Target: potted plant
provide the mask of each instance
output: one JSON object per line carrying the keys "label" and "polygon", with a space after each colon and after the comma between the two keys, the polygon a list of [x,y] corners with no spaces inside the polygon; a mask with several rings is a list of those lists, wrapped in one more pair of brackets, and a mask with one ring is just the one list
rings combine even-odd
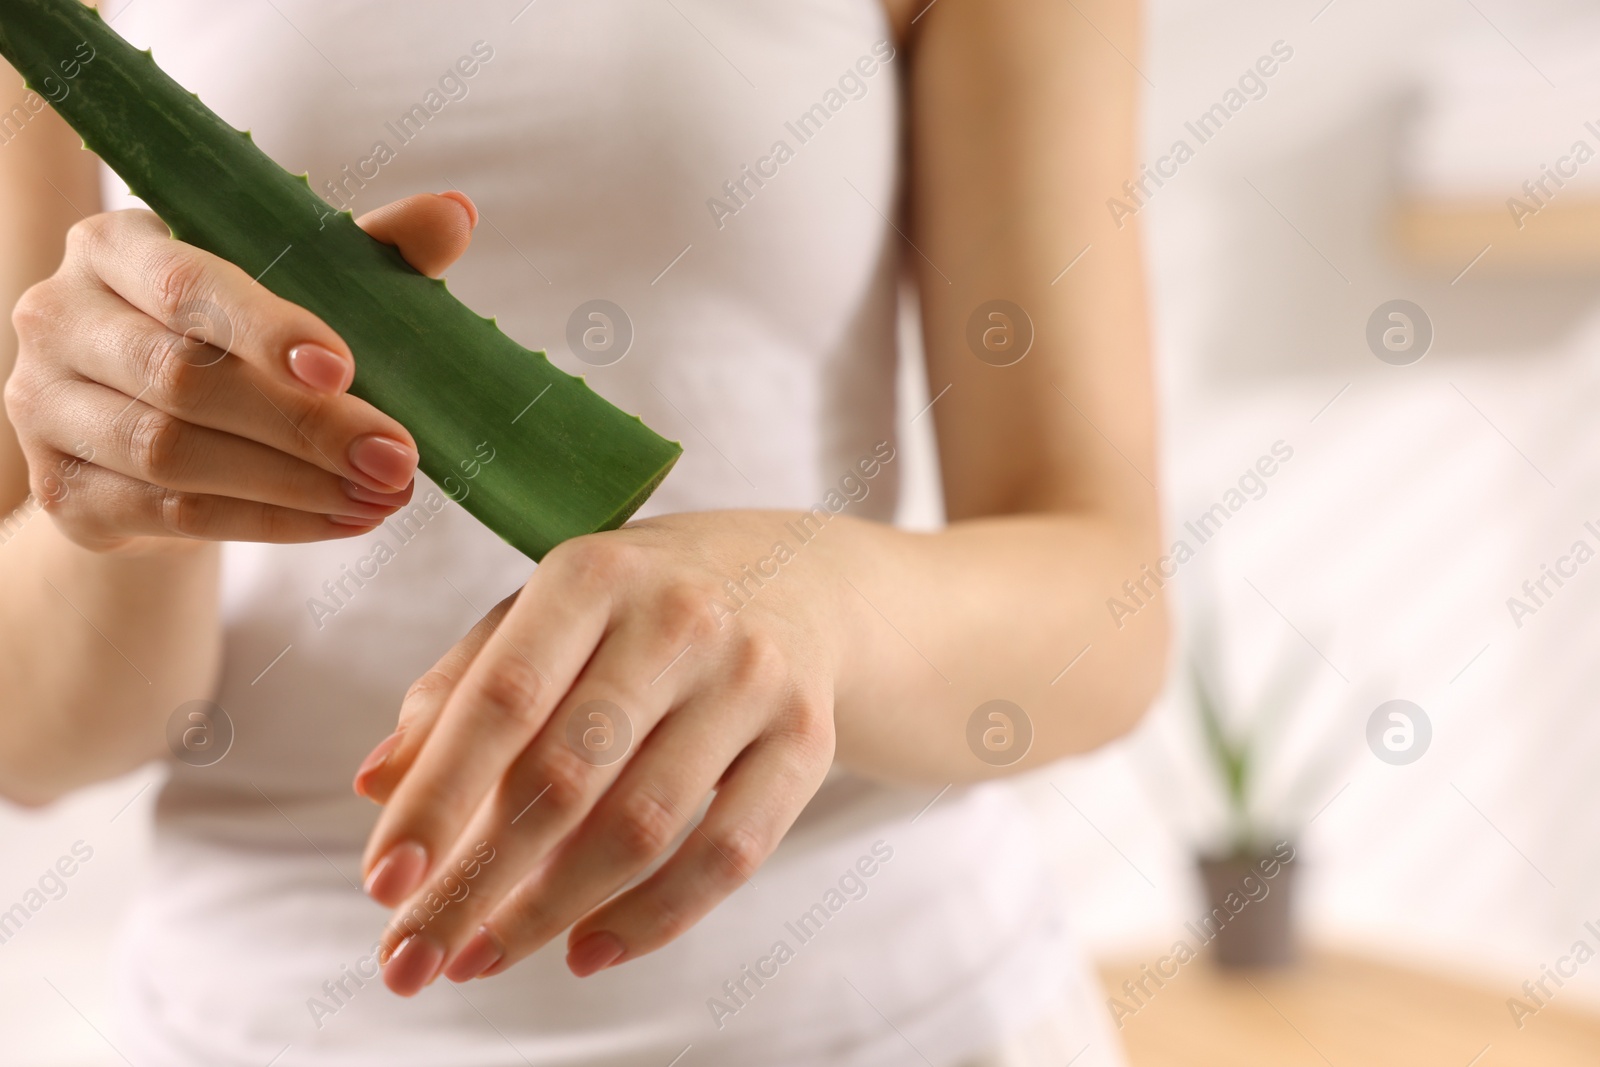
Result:
{"label": "potted plant", "polygon": [[[1189,674],[1194,705],[1198,714],[1207,755],[1223,792],[1227,824],[1220,846],[1200,852],[1197,862],[1208,911],[1191,932],[1214,943],[1214,958],[1220,966],[1232,968],[1286,966],[1295,960],[1293,916],[1298,854],[1290,833],[1277,834],[1254,812],[1254,790],[1259,749],[1257,733],[1232,728],[1217,691],[1197,661],[1191,660]],[[1249,718],[1259,723],[1263,718],[1260,708]]]}

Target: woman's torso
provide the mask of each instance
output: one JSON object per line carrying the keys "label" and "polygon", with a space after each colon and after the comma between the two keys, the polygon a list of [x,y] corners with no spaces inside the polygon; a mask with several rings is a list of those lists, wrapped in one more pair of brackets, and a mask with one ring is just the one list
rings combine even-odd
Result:
{"label": "woman's torso", "polygon": [[[897,236],[890,225],[899,186],[899,63],[876,0],[789,3],[716,0],[517,0],[488,4],[138,0],[114,24],[173,74],[331,202],[359,213],[418,190],[465,189],[483,212],[473,249],[449,274],[455,294],[685,447],[685,457],[642,514],[727,507],[803,507],[819,500],[893,429]],[[498,600],[524,583],[533,566],[420,478],[411,514],[361,538],[306,546],[227,545],[224,570],[225,663],[215,700],[234,726],[232,749],[207,768],[177,763],[157,806],[156,875],[141,897],[124,956],[129,1040],[154,1062],[319,1064],[664,1064],[689,1045],[697,1063],[952,1063],[1063,994],[1068,949],[1015,804],[1002,788],[952,792],[918,816],[935,791],[894,790],[836,773],[761,875],[677,944],[581,983],[566,972],[556,945],[500,978],[455,989],[442,981],[407,1003],[383,991],[367,958],[386,914],[358,891],[359,853],[377,810],[349,791],[353,766],[392,727],[403,690]],[[875,844],[893,857],[803,945],[785,925],[821,901]],[[580,308],[607,300],[613,325],[632,334],[626,353],[573,351]],[[890,461],[849,513],[876,520],[893,517],[897,467]],[[763,985],[744,976],[782,941],[795,952]]]}

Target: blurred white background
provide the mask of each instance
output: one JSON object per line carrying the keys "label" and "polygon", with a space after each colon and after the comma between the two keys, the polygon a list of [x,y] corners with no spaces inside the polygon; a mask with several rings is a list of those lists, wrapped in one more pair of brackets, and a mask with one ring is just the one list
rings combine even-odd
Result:
{"label": "blurred white background", "polygon": [[[1307,888],[1302,916],[1308,939],[1471,974],[1509,998],[1600,917],[1600,659],[1591,648],[1600,601],[1600,565],[1584,568],[1518,629],[1505,602],[1581,536],[1585,520],[1600,520],[1600,459],[1588,448],[1588,402],[1600,393],[1600,274],[1580,262],[1545,262],[1535,233],[1515,229],[1504,201],[1581,139],[1600,147],[1600,103],[1595,22],[1582,4],[1544,0],[1154,0],[1145,54],[1130,56],[1147,78],[1146,160],[1156,160],[1208,108],[1280,40],[1294,53],[1138,214],[1147,231],[1166,419],[1166,487],[1174,538],[1280,439],[1294,450],[1263,496],[1238,512],[1164,591],[1185,628],[1202,627],[1225,658],[1227,688],[1247,704],[1286,656],[1301,665],[1306,681],[1263,765],[1267,806],[1312,824],[1297,835]],[[1123,744],[1024,779],[1082,935],[1096,953],[1127,957],[1165,948],[1203,911],[1191,857],[1220,827],[1221,797],[1208,771],[1181,670],[1143,728]],[[19,899],[79,839],[95,850],[67,891],[0,948],[0,1062],[35,1065],[120,1063],[93,1029],[107,1014],[103,964],[124,898],[140,876],[155,768],[32,813],[0,807],[0,909]],[[1395,215],[1408,202],[1481,208],[1494,233],[1449,262],[1417,263],[1395,241]],[[1395,297],[1418,303],[1436,334],[1425,360],[1405,367],[1380,363],[1364,340],[1368,315]],[[1408,767],[1381,763],[1364,742],[1368,715],[1392,697],[1416,701],[1433,723],[1431,748]],[[908,437],[908,522],[929,523],[938,513],[924,419]],[[1600,160],[1560,189],[1551,210],[1600,200]],[[1600,1008],[1600,964],[1561,990],[1562,1004]],[[921,382],[912,382],[902,408],[922,408]],[[1119,240],[1109,220],[1086,244]]]}

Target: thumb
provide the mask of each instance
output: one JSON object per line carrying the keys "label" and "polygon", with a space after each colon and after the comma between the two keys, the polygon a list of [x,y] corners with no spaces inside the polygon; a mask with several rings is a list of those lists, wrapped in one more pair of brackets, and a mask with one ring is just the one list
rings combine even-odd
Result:
{"label": "thumb", "polygon": [[376,240],[394,246],[416,270],[437,278],[466,251],[479,217],[475,205],[464,193],[452,191],[441,194],[419,194],[392,203],[361,216],[356,223]]}

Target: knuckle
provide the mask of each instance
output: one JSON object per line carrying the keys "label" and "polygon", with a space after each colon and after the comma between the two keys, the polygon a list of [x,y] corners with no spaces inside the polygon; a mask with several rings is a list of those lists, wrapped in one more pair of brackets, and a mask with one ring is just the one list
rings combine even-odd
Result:
{"label": "knuckle", "polygon": [[478,678],[475,685],[475,705],[481,715],[490,721],[491,726],[526,732],[538,725],[547,689],[546,683],[534,665],[519,655],[499,660]]}
{"label": "knuckle", "polygon": [[750,689],[767,689],[783,683],[788,675],[788,656],[777,640],[764,632],[746,632],[738,639],[731,653],[729,674],[731,682],[736,687]]}
{"label": "knuckle", "polygon": [[562,819],[582,812],[586,807],[596,768],[563,745],[554,745],[546,752],[534,767],[527,783],[530,792],[542,795],[540,803]]}
{"label": "knuckle", "polygon": [[647,788],[637,792],[625,802],[614,824],[613,837],[620,850],[630,859],[637,862],[645,862],[661,854],[671,843],[679,829],[681,818],[676,810],[655,789]]}
{"label": "knuckle", "polygon": [[107,240],[109,227],[114,223],[114,216],[107,214],[98,214],[83,219],[69,227],[66,237],[67,259],[72,260],[92,260],[96,251]]}
{"label": "knuckle", "polygon": [[200,299],[206,283],[204,267],[193,258],[170,249],[163,249],[150,271],[153,298],[160,318],[169,325],[182,323],[185,310],[195,305]]}
{"label": "knuckle", "polygon": [[28,414],[37,406],[42,391],[37,376],[19,362],[5,381],[3,393],[5,409],[13,426],[19,427],[25,423]]}
{"label": "knuckle", "polygon": [[151,335],[140,343],[135,354],[136,367],[143,380],[148,383],[156,399],[168,410],[177,413],[189,413],[201,406],[204,377],[203,368],[192,362],[189,341],[168,331],[152,331]]}
{"label": "knuckle", "polygon": [[168,490],[159,490],[158,507],[161,527],[171,535],[190,538],[205,538],[211,526],[214,512],[208,499],[198,494]]}
{"label": "knuckle", "polygon": [[717,630],[710,606],[710,596],[704,589],[690,582],[676,582],[666,586],[660,593],[657,606],[658,624],[664,637],[674,650],[704,640]]}
{"label": "knuckle", "polygon": [[712,831],[708,836],[714,850],[714,861],[719,865],[722,884],[738,884],[752,876],[770,854],[771,847],[766,836],[748,823],[738,823]]}
{"label": "knuckle", "polygon": [[13,309],[11,319],[14,328],[20,340],[27,342],[42,336],[62,321],[59,311],[58,283],[53,279],[47,279],[32,286],[24,292]]}
{"label": "knuckle", "polygon": [[454,683],[450,677],[438,668],[432,668],[412,683],[405,694],[402,703],[403,708],[409,708],[415,705],[446,697],[452,690]]}
{"label": "knuckle", "polygon": [[615,538],[602,535],[575,538],[563,543],[552,554],[565,577],[583,587],[594,589],[609,588],[625,579],[632,567],[636,552],[633,546],[622,543]]}
{"label": "knuckle", "polygon": [[520,958],[531,946],[535,946],[571,921],[562,920],[539,893],[528,891],[515,892],[497,911],[497,915],[485,925],[504,949],[508,958]]}
{"label": "knuckle", "polygon": [[775,725],[772,732],[778,737],[796,748],[801,755],[822,762],[831,762],[835,744],[835,732],[831,704],[828,700],[802,697],[793,704]]}
{"label": "knuckle", "polygon": [[225,507],[231,510],[249,509],[239,513],[241,517],[248,515],[248,520],[256,531],[255,536],[268,543],[291,543],[305,539],[304,514],[285,507],[258,502],[229,501],[225,504],[218,504],[219,508]]}
{"label": "knuckle", "polygon": [[166,484],[182,473],[185,465],[185,426],[179,419],[158,409],[150,408],[136,414],[128,420],[125,445],[127,457],[139,475],[151,483]]}

